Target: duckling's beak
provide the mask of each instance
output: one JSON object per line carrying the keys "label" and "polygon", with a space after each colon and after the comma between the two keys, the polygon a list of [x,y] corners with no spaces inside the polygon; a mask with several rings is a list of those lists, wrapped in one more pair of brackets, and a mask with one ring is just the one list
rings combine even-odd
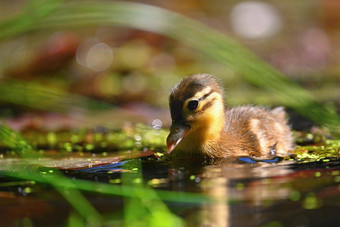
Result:
{"label": "duckling's beak", "polygon": [[170,128],[170,133],[167,138],[167,142],[168,154],[170,154],[177,146],[188,133],[191,127],[183,124],[172,124],[172,126]]}

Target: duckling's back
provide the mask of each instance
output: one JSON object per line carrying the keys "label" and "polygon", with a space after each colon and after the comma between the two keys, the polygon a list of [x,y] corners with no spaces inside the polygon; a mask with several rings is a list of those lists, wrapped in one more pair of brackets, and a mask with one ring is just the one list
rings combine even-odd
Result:
{"label": "duckling's back", "polygon": [[283,156],[288,154],[293,145],[293,139],[291,133],[290,128],[287,124],[286,116],[284,109],[281,107],[269,111],[261,107],[245,106],[243,107],[238,107],[226,110],[226,118],[225,125],[219,149],[221,151],[219,156],[227,156],[234,155],[236,156],[249,155],[260,158],[267,158],[274,155]]}

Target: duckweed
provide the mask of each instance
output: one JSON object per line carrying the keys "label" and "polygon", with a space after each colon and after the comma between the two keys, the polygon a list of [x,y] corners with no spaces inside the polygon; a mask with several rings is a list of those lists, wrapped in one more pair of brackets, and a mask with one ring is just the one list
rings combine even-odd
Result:
{"label": "duckweed", "polygon": [[331,174],[332,176],[336,176],[340,174],[340,171],[338,170],[334,170],[336,171],[332,171]]}
{"label": "duckweed", "polygon": [[273,221],[271,222],[270,222],[264,225],[261,226],[263,227],[280,227],[284,226],[281,222],[277,221]]}
{"label": "duckweed", "polygon": [[71,137],[71,141],[72,143],[76,143],[80,142],[80,136],[76,134],[72,134]]}
{"label": "duckweed", "polygon": [[316,197],[314,193],[309,193],[306,197],[303,202],[303,208],[306,209],[310,210],[311,209],[315,209],[319,207],[320,206],[320,202],[318,198]]}
{"label": "duckweed", "polygon": [[[329,162],[332,160],[340,158],[340,153],[339,146],[340,148],[339,140],[335,139],[334,140],[330,139],[326,139],[326,137],[318,136],[313,136],[314,140],[310,140],[308,144],[306,144],[306,140],[304,136],[296,134],[297,136],[296,141],[298,145],[296,147],[292,152],[295,156],[295,160],[302,162],[309,162],[318,161]],[[309,135],[308,139],[312,138]]]}
{"label": "duckweed", "polygon": [[301,196],[300,192],[295,190],[292,190],[289,197],[291,201],[294,201],[295,202],[300,200]]}
{"label": "duckweed", "polygon": [[113,184],[117,184],[121,183],[121,179],[119,178],[117,179],[111,179],[110,178],[109,183]]}
{"label": "duckweed", "polygon": [[32,192],[32,188],[30,187],[25,187],[24,190],[25,193],[28,194]]}
{"label": "duckweed", "polygon": [[240,191],[244,189],[245,187],[246,186],[242,183],[237,183],[236,185],[236,189]]}
{"label": "duckweed", "polygon": [[[83,129],[71,131],[55,131],[51,132],[35,131],[28,131],[23,133],[23,139],[18,137],[18,147],[24,147],[24,150],[29,150],[33,148],[29,144],[34,144],[37,150],[41,151],[43,154],[45,150],[58,148],[58,151],[75,152],[89,152],[96,153],[100,152],[103,156],[107,156],[108,152],[127,150],[132,150],[143,151],[152,150],[156,151],[155,155],[157,158],[164,156],[166,149],[166,138],[168,134],[168,130],[153,127],[141,124],[136,125],[123,128],[119,130],[114,130],[107,128],[102,128],[101,130],[89,129]],[[313,162],[317,161],[328,162],[336,160],[340,158],[340,139],[333,139],[328,135],[322,135],[295,131],[294,134],[297,146],[290,152],[294,155],[284,159],[294,160],[300,163]],[[16,155],[16,151],[13,149],[11,155]],[[0,147],[6,147],[6,144],[0,144]]]}
{"label": "duckweed", "polygon": [[47,135],[47,140],[49,144],[53,145],[57,143],[57,137],[55,133],[53,132],[48,132]]}
{"label": "duckweed", "polygon": [[336,176],[334,179],[334,182],[339,183],[340,181],[340,176]]}
{"label": "duckweed", "polygon": [[163,184],[167,182],[167,179],[161,178],[162,179],[155,178],[153,179],[148,181],[148,185],[153,186],[155,186]]}
{"label": "duckweed", "polygon": [[86,150],[89,151],[93,150],[95,146],[93,145],[95,144],[86,144],[85,147]]}
{"label": "duckweed", "polygon": [[142,178],[135,178],[134,180],[133,178],[133,183],[138,184],[142,183],[143,179],[142,181]]}

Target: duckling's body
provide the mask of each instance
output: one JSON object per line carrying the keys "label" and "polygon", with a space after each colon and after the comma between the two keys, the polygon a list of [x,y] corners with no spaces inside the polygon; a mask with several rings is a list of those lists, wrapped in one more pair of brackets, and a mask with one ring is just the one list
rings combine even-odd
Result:
{"label": "duckling's body", "polygon": [[201,156],[201,155],[213,158],[224,158],[240,156],[252,156],[260,158],[266,158],[276,155],[284,156],[293,145],[293,141],[290,129],[285,118],[285,111],[280,107],[269,111],[263,108],[259,107],[248,106],[226,109],[223,100],[223,89],[218,82],[213,76],[206,74],[199,74],[182,79],[179,84],[174,87],[170,95],[170,108],[172,120],[172,124],[167,141],[169,153],[176,149],[177,153]]}

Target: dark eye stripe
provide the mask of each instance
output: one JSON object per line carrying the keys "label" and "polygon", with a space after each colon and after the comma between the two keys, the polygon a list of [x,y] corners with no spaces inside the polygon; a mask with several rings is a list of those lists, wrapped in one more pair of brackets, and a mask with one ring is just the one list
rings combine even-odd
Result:
{"label": "dark eye stripe", "polygon": [[200,110],[201,111],[199,112],[204,111],[208,108],[212,106],[216,99],[217,98],[213,98],[213,99],[205,104]]}
{"label": "dark eye stripe", "polygon": [[214,92],[212,89],[211,91],[200,98],[197,100],[201,101],[205,99]]}

